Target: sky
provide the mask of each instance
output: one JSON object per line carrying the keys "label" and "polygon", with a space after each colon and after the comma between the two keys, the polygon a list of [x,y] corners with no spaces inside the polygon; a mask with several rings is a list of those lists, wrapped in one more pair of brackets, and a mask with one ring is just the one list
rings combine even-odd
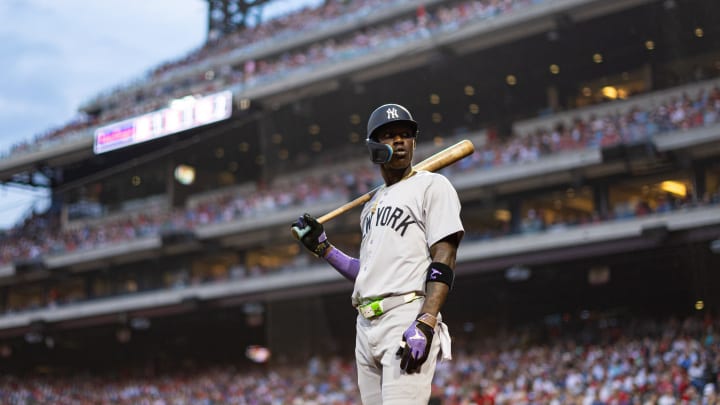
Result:
{"label": "sky", "polygon": [[[63,125],[72,120],[81,104],[102,92],[141,77],[152,68],[166,61],[178,59],[202,45],[207,33],[207,0],[0,0],[0,155],[19,142],[32,139],[43,132]],[[35,206],[40,209],[48,201],[44,190],[26,190],[0,184],[0,230],[11,227]],[[269,18],[305,5],[316,5],[320,0],[277,0],[265,9],[265,18]]]}

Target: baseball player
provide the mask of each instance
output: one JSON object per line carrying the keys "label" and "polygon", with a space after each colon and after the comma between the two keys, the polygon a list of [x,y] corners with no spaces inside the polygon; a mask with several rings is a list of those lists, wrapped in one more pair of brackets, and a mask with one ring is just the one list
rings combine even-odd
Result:
{"label": "baseball player", "polygon": [[440,311],[453,284],[456,252],[464,231],[460,217],[460,203],[455,189],[443,175],[413,170],[412,161],[419,126],[406,108],[397,104],[386,104],[375,109],[369,118],[367,130],[367,143],[373,162],[378,164],[385,183],[363,207],[360,220],[362,239],[359,258],[350,257],[329,243],[321,223],[306,213],[291,226],[305,247],[318,257],[322,257],[346,278],[355,282],[351,302],[358,310],[355,350],[359,389],[363,404],[428,404],[437,357],[450,358],[450,338],[446,325],[442,322]]}

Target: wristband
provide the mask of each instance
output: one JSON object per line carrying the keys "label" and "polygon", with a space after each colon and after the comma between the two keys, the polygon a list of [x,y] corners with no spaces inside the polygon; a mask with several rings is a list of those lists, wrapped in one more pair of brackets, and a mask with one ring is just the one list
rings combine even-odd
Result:
{"label": "wristband", "polygon": [[426,282],[441,282],[447,285],[451,290],[454,282],[454,272],[452,268],[445,263],[437,262],[432,262],[428,268]]}
{"label": "wristband", "polygon": [[429,326],[434,330],[437,324],[437,318],[434,316],[428,313],[421,313],[423,314],[419,314],[416,320],[425,324]]}
{"label": "wristband", "polygon": [[[314,252],[318,258],[324,258],[327,251],[330,247],[331,245],[328,241],[327,239],[324,239],[315,247]],[[323,235],[324,237],[324,232]]]}

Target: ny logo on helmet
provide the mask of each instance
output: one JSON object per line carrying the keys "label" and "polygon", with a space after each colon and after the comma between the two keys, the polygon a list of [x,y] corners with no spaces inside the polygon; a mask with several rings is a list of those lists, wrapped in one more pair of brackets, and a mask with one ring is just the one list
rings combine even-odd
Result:
{"label": "ny logo on helmet", "polygon": [[387,115],[387,119],[398,119],[399,117],[398,111],[397,109],[393,107],[394,108],[388,108],[386,111]]}

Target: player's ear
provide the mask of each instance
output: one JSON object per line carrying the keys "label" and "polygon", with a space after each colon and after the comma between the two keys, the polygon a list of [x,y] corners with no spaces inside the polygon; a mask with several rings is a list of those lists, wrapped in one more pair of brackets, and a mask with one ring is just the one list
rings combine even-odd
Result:
{"label": "player's ear", "polygon": [[413,138],[413,150],[415,150],[416,146],[416,138]]}

